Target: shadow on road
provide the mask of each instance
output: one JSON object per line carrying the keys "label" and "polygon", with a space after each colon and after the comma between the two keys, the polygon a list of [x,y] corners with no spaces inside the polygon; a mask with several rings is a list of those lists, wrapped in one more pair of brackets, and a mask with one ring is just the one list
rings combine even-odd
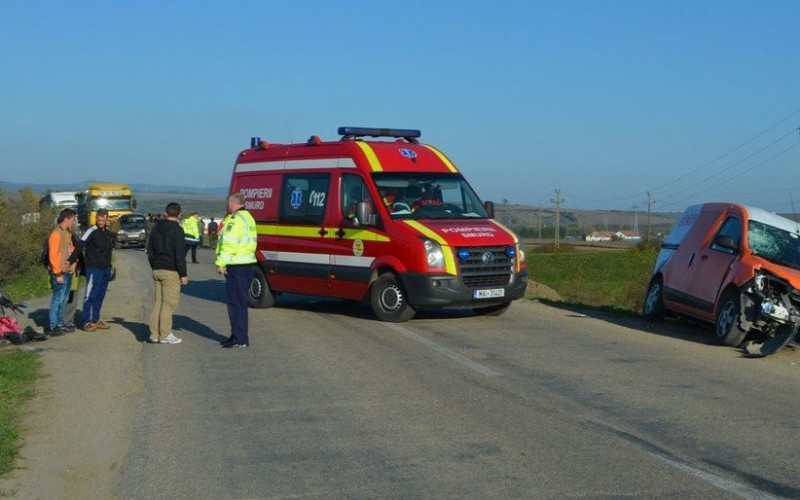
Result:
{"label": "shadow on road", "polygon": [[189,281],[188,284],[182,287],[181,293],[193,297],[214,302],[225,303],[225,282],[218,279],[207,279],[205,280]]}
{"label": "shadow on road", "polygon": [[631,313],[609,310],[595,309],[580,305],[546,300],[539,300],[544,304],[559,309],[572,312],[574,317],[588,317],[632,329],[701,344],[716,344],[712,330],[706,325],[698,323],[682,318],[669,318],[656,322],[649,322],[642,317]]}
{"label": "shadow on road", "polygon": [[[192,333],[198,336],[218,342],[226,340],[229,336],[218,333],[206,325],[195,320],[187,316],[181,315],[174,315],[173,320],[173,329],[179,329],[184,332]],[[227,312],[223,313],[227,315]]]}
{"label": "shadow on road", "polygon": [[138,342],[145,342],[149,340],[149,334],[150,332],[148,324],[139,322],[127,321],[120,317],[114,317],[109,320],[110,323],[119,325],[131,332],[135,337]]}
{"label": "shadow on road", "polygon": [[[589,317],[627,328],[704,345],[719,345],[715,337],[713,328],[707,324],[682,317],[674,317],[655,322],[649,322],[642,317],[631,313],[608,310],[599,310],[580,305],[544,300],[540,301],[545,304],[552,307],[572,312],[572,317]],[[747,351],[744,347],[746,343],[736,349],[742,358],[755,359],[748,355]],[[795,352],[799,346],[796,342],[783,349],[784,354]],[[753,336],[748,336],[746,340],[754,340]]]}
{"label": "shadow on road", "polygon": [[[324,314],[331,314],[371,320],[380,321],[374,314],[368,303],[354,300],[348,300],[325,298],[296,294],[281,294],[276,300],[275,307],[283,309],[312,312]],[[419,310],[411,321],[425,319],[435,319],[458,318],[475,316],[471,309],[437,309]]]}

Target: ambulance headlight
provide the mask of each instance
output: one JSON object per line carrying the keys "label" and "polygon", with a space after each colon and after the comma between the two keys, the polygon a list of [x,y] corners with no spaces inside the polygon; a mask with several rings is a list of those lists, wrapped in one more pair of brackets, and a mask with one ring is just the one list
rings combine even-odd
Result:
{"label": "ambulance headlight", "polygon": [[424,246],[426,257],[428,267],[444,267],[444,257],[441,246],[439,243],[429,239],[422,239]]}

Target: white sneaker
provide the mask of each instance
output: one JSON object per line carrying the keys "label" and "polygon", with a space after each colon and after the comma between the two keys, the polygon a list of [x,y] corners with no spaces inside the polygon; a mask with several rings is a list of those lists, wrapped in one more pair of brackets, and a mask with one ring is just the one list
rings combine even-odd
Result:
{"label": "white sneaker", "polygon": [[171,333],[166,337],[162,339],[161,339],[159,343],[164,344],[178,344],[182,342],[182,339],[178,338],[172,333]]}

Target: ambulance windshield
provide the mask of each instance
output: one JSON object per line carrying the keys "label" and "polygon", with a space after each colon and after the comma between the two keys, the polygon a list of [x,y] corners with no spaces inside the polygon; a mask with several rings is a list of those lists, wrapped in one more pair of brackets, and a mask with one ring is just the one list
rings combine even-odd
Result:
{"label": "ambulance windshield", "polygon": [[373,177],[383,202],[393,219],[439,219],[488,218],[488,214],[478,197],[466,181],[460,174],[424,173],[374,173]]}

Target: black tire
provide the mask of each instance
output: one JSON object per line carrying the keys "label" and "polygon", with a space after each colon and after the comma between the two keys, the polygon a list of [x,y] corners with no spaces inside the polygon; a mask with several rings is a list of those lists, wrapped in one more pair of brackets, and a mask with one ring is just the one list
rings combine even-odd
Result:
{"label": "black tire", "polygon": [[503,303],[485,307],[477,308],[473,308],[473,312],[477,315],[482,316],[498,316],[504,314],[510,308],[511,302],[507,302]]}
{"label": "black tire", "polygon": [[739,319],[740,307],[740,299],[738,293],[731,293],[724,296],[719,309],[715,325],[715,332],[717,341],[721,344],[736,347],[742,344],[748,332],[740,327]]}
{"label": "black tire", "polygon": [[791,324],[784,324],[778,326],[773,336],[760,343],[754,342],[750,342],[745,346],[748,357],[763,357],[772,355],[778,352],[791,342],[797,336],[797,329]]}
{"label": "black tire", "polygon": [[263,271],[260,267],[256,266],[255,265],[252,279],[248,290],[248,305],[253,308],[268,308],[273,306],[275,302],[274,296],[271,291],[268,284]]}
{"label": "black tire", "polygon": [[656,321],[662,319],[666,316],[666,309],[663,302],[663,283],[661,277],[652,280],[648,289],[643,306],[643,317],[649,321]]}
{"label": "black tire", "polygon": [[370,291],[370,302],[374,313],[381,321],[392,322],[404,322],[409,320],[415,315],[415,311],[408,303],[406,294],[395,275],[391,273],[384,273],[372,284]]}

